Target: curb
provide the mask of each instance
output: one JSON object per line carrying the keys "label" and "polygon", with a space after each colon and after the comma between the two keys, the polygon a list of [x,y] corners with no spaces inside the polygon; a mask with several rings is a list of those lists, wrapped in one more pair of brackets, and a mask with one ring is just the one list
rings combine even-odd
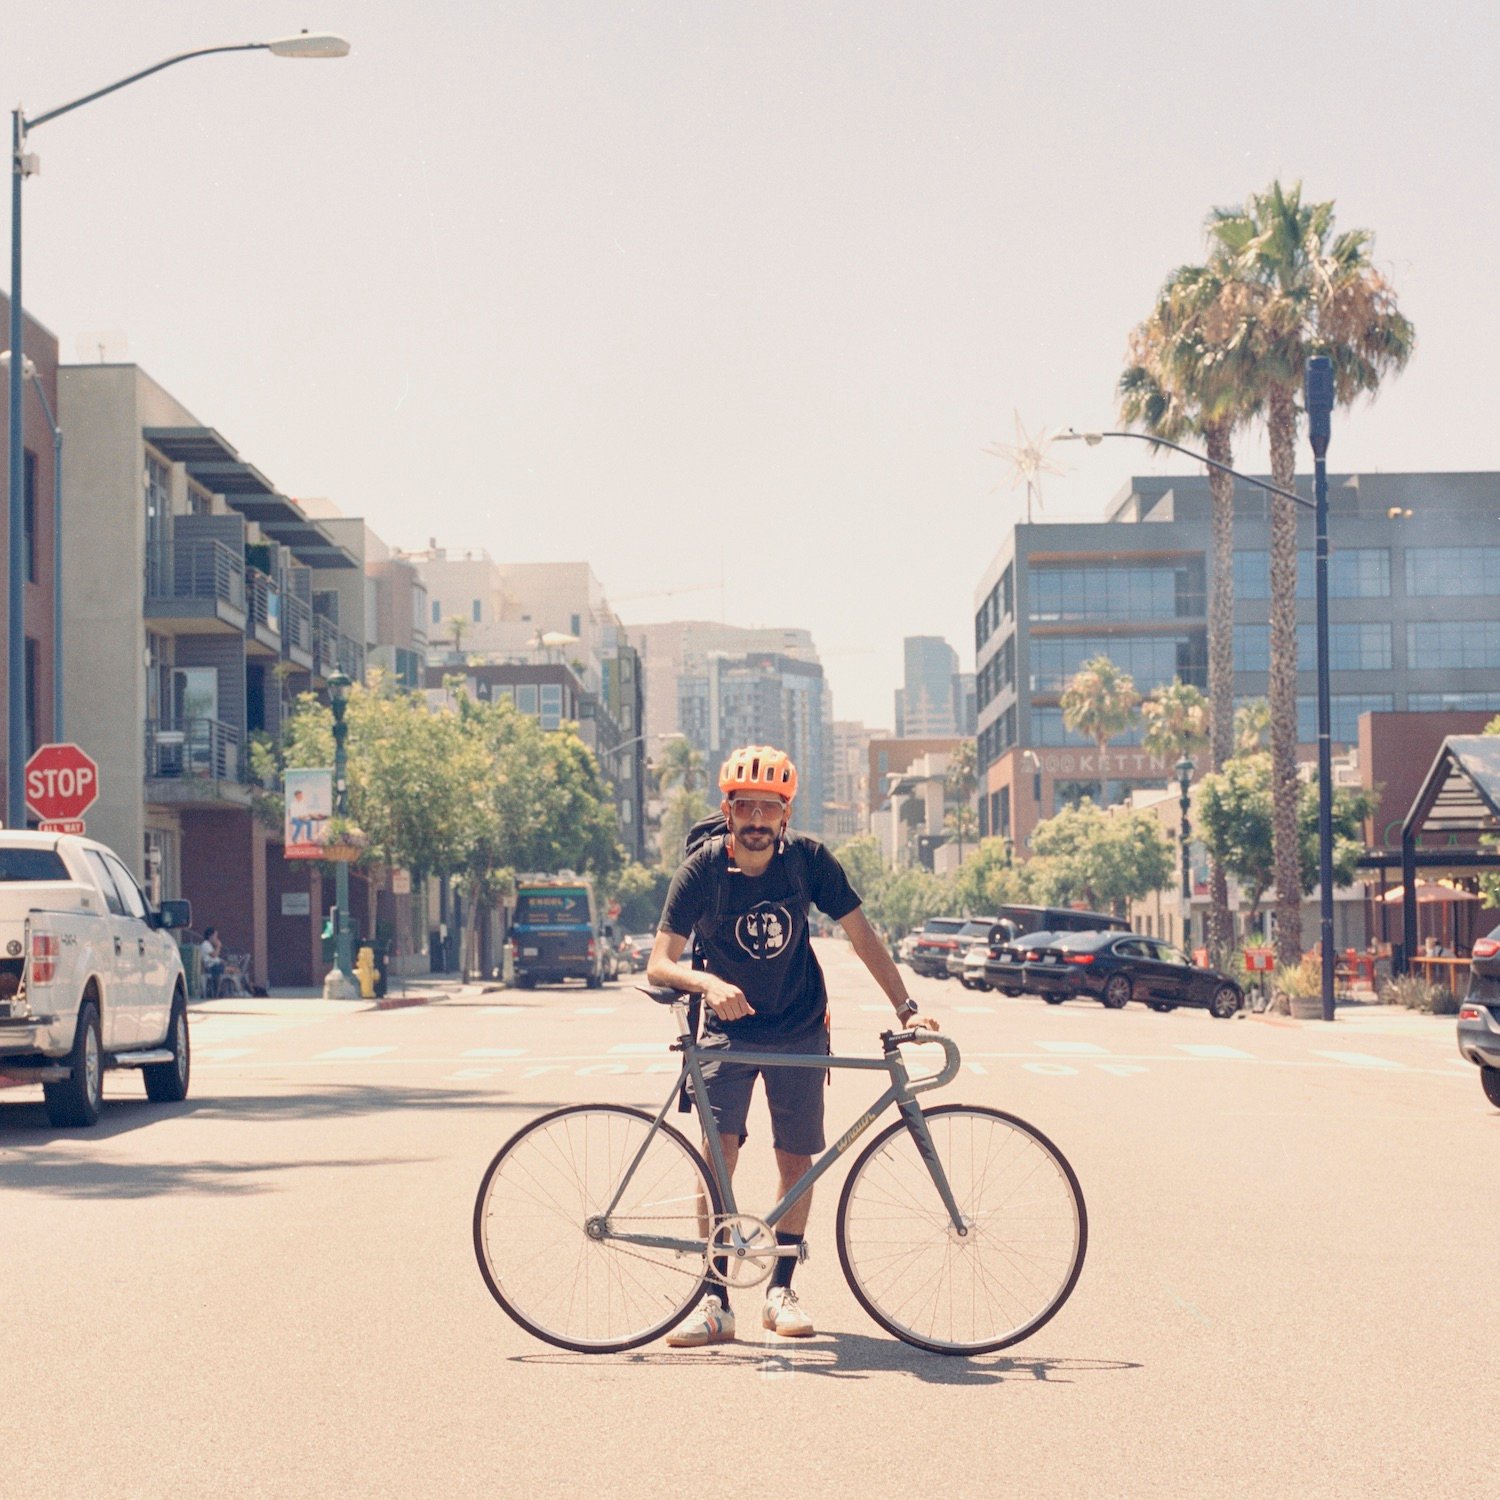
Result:
{"label": "curb", "polygon": [[435,1002],[443,997],[436,995],[409,995],[411,996],[387,997],[377,1000],[366,1009],[370,1011],[385,1011],[425,1005]]}

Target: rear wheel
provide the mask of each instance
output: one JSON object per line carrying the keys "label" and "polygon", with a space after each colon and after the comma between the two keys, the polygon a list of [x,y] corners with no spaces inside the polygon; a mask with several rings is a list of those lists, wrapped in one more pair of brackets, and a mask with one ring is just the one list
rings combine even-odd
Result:
{"label": "rear wheel", "polygon": [[184,998],[180,990],[174,997],[166,1042],[173,1054],[171,1062],[149,1065],[142,1069],[148,1098],[155,1102],[180,1102],[187,1097],[190,1074],[190,1039]]}
{"label": "rear wheel", "polygon": [[1156,1012],[1163,1013],[1169,1012],[1175,1008],[1174,1003],[1158,1000],[1147,1001],[1148,1008]]}
{"label": "rear wheel", "polygon": [[1489,1102],[1497,1108],[1500,1108],[1500,1068],[1482,1064],[1480,1071],[1480,1077],[1482,1088]]}
{"label": "rear wheel", "polygon": [[102,1107],[102,1077],[104,1062],[101,1043],[99,1013],[94,1000],[85,1000],[80,1007],[74,1044],[69,1060],[71,1074],[67,1080],[43,1085],[45,1106],[50,1124],[61,1127],[88,1127],[97,1123]]}
{"label": "rear wheel", "polygon": [[1039,1329],[1063,1305],[1076,1283],[1087,1246],[1087,1215],[1077,1178],[1059,1150],[1029,1124],[995,1110],[949,1104],[923,1112],[928,1132],[961,1214],[965,1233],[955,1230],[913,1136],[903,1121],[886,1128],[860,1155],[845,1184],[837,1213],[836,1238],[843,1271],[856,1298],[877,1323],[908,1343],[943,1354],[974,1354],[1007,1347]]}
{"label": "rear wheel", "polygon": [[[578,1352],[612,1352],[641,1345],[664,1334],[696,1304],[708,1281],[699,1203],[720,1214],[719,1198],[708,1167],[680,1133],[645,1112],[624,1106],[593,1105],[555,1110],[524,1127],[499,1151],[482,1179],[472,1220],[475,1251],[485,1284],[502,1308],[520,1325],[542,1340]],[[601,1218],[643,1145],[646,1149],[606,1222]],[[695,1249],[648,1244],[651,1238],[682,1241]]]}
{"label": "rear wheel", "polygon": [[1060,1005],[1063,1001],[1064,997],[1051,995],[1043,995],[1044,1001],[1050,1005]]}
{"label": "rear wheel", "polygon": [[1132,992],[1131,981],[1127,975],[1118,973],[1111,976],[1107,982],[1102,997],[1102,1003],[1106,1008],[1117,1009],[1124,1008],[1131,998]]}

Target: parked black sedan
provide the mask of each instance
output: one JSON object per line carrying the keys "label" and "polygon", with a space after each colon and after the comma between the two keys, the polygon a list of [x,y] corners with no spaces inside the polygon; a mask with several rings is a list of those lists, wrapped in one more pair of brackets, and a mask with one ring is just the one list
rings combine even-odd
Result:
{"label": "parked black sedan", "polygon": [[1470,986],[1458,1013],[1457,1036],[1460,1055],[1479,1066],[1482,1089],[1490,1103],[1500,1109],[1500,927],[1476,941],[1472,951]]}
{"label": "parked black sedan", "polygon": [[1216,970],[1193,965],[1183,952],[1162,941],[1132,933],[1099,932],[1051,935],[1048,941],[1030,947],[1024,967],[1024,988],[1053,1004],[1084,996],[1099,999],[1106,1008],[1122,1008],[1133,998],[1163,1012],[1184,1005],[1206,1007],[1215,1018],[1231,1018],[1244,1003],[1241,988],[1234,979]]}

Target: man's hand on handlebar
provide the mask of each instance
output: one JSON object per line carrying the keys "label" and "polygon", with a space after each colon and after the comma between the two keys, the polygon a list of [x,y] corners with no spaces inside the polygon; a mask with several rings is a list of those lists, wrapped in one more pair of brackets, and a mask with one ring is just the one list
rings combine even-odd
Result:
{"label": "man's hand on handlebar", "polygon": [[705,978],[702,994],[705,1001],[721,1021],[736,1021],[755,1014],[754,1009],[748,1003],[742,989],[708,974]]}
{"label": "man's hand on handlebar", "polygon": [[937,1019],[932,1016],[919,1014],[911,1017],[904,1023],[904,1029],[909,1030],[925,1029],[935,1031],[940,1030],[940,1025]]}

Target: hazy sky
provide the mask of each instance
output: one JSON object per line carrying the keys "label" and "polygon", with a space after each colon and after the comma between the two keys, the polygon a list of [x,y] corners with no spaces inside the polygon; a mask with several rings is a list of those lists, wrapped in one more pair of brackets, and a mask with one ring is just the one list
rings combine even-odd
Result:
{"label": "hazy sky", "polygon": [[[49,0],[7,14],[0,101],[37,114],[177,51],[310,29],[340,30],[355,46],[343,62],[301,62],[250,54],[192,61],[38,129],[42,172],[26,184],[25,302],[75,359],[97,347],[136,360],[290,494],[329,497],[398,545],[486,546],[500,560],[590,559],[627,622],[720,614],[737,623],[808,626],[822,651],[839,715],[889,725],[904,633],[946,634],[972,669],[972,589],[1023,501],[984,446],[1012,437],[1015,410],[1030,428],[1106,425],[1125,338],[1171,267],[1200,255],[1204,213],[1282,176],[1337,202],[1340,226],[1368,226],[1420,339],[1413,365],[1371,408],[1337,415],[1330,461],[1336,469],[1500,469],[1493,370],[1500,340],[1493,258],[1500,236],[1495,97],[1500,8],[1493,1],[1163,4],[898,2],[624,3],[620,0],[310,0],[303,4]],[[1093,518],[1131,473],[1154,469],[1144,444],[1057,448],[1072,472],[1045,484],[1046,517]],[[1240,460],[1264,468],[1264,436],[1242,438]]]}

